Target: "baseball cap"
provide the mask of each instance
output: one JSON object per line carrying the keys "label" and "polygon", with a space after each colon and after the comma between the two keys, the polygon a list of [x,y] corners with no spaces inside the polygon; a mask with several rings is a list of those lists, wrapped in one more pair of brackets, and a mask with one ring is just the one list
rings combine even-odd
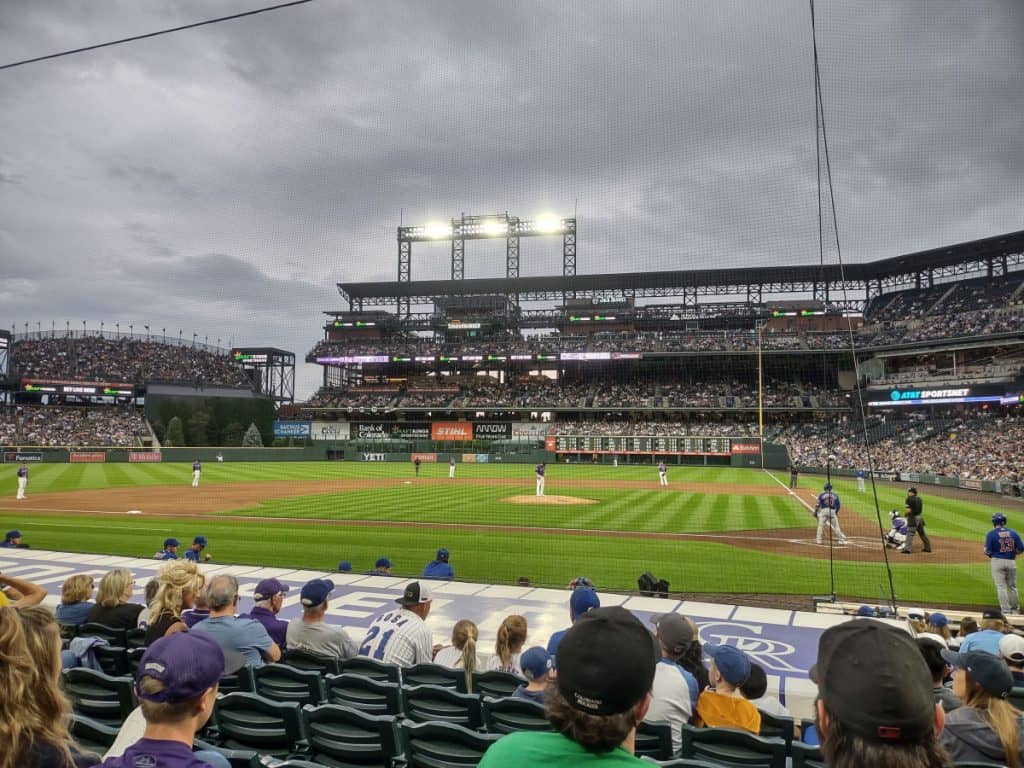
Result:
{"label": "baseball cap", "polygon": [[149,677],[159,681],[165,686],[159,693],[146,694],[136,682],[136,693],[138,698],[150,701],[174,703],[195,699],[219,681],[225,670],[225,656],[220,646],[212,636],[204,632],[186,632],[161,637],[148,647],[139,664],[138,679]]}
{"label": "baseball cap", "polygon": [[286,593],[290,589],[289,585],[285,584],[274,578],[269,578],[261,580],[254,591],[254,599],[258,601],[269,599],[279,593]]}
{"label": "baseball cap", "polygon": [[1015,634],[1007,634],[999,641],[999,652],[1002,657],[1018,664],[1024,664],[1024,638]]}
{"label": "baseball cap", "polygon": [[856,615],[862,617],[872,617],[876,614],[874,610],[870,605],[861,605],[857,610]]}
{"label": "baseball cap", "polygon": [[572,708],[587,714],[605,716],[626,712],[651,691],[656,666],[662,654],[653,636],[633,614],[620,606],[593,609],[585,614],[568,630],[559,644],[557,685],[561,694]]}
{"label": "baseball cap", "polygon": [[206,537],[203,535],[198,535],[194,537],[193,544],[197,544],[204,548],[206,547],[208,542]]}
{"label": "baseball cap", "polygon": [[572,593],[570,597],[570,611],[573,617],[578,618],[586,613],[590,610],[601,607],[600,599],[597,593],[593,588],[585,587],[578,587]]}
{"label": "baseball cap", "polygon": [[965,653],[956,653],[944,649],[941,653],[944,660],[955,667],[964,670],[969,673],[972,679],[988,692],[996,697],[1004,699],[1008,697],[1013,687],[1013,676],[1005,662],[1002,658],[983,651],[969,651]]}
{"label": "baseball cap", "polygon": [[667,613],[654,616],[652,622],[657,629],[657,636],[662,646],[672,655],[682,654],[693,640],[693,631],[691,625],[684,616],[673,613]]}
{"label": "baseball cap", "polygon": [[910,487],[908,490],[909,493],[918,493],[917,488],[915,487]]}
{"label": "baseball cap", "polygon": [[445,548],[441,548],[437,550],[436,559],[446,562],[449,560],[450,552]]}
{"label": "baseball cap", "polygon": [[849,621],[827,629],[819,638],[817,665],[817,675],[820,695],[827,709],[850,730],[866,739],[885,742],[911,742],[934,730],[935,710],[930,672],[917,644],[905,630],[881,622]]}
{"label": "baseball cap", "polygon": [[5,540],[9,540],[22,537],[22,534],[20,530],[14,529],[6,532],[5,536]]}
{"label": "baseball cap", "polygon": [[712,659],[725,681],[731,685],[738,686],[746,681],[750,673],[750,661],[746,654],[734,646],[725,645],[705,644],[704,649],[705,653]]}
{"label": "baseball cap", "polygon": [[1005,622],[1006,620],[1005,616],[1001,610],[993,608],[984,611],[982,615],[983,619],[998,620]]}
{"label": "baseball cap", "polygon": [[179,546],[180,542],[175,538],[171,537],[164,540],[163,545],[165,547]]}
{"label": "baseball cap", "polygon": [[906,610],[908,618],[914,619],[923,620],[925,616],[925,611],[921,608],[907,608]]}
{"label": "baseball cap", "polygon": [[534,646],[523,652],[520,658],[520,665],[527,680],[533,680],[541,678],[548,672],[553,669],[553,661],[551,656],[543,646]]}
{"label": "baseball cap", "polygon": [[338,569],[339,572],[351,572],[352,568],[352,562],[345,560],[339,562]]}
{"label": "baseball cap", "polygon": [[325,602],[331,593],[335,588],[333,581],[326,579],[315,579],[306,583],[302,588],[300,594],[300,602],[307,607],[311,607],[318,606]]}
{"label": "baseball cap", "polygon": [[432,597],[428,585],[417,581],[409,583],[406,587],[402,596],[396,599],[397,603],[405,607],[426,603],[432,601]]}
{"label": "baseball cap", "polygon": [[386,557],[381,557],[376,560],[375,564],[375,568],[392,568],[392,562]]}
{"label": "baseball cap", "polygon": [[938,612],[930,614],[928,621],[928,625],[940,628],[948,626],[949,621],[945,614]]}

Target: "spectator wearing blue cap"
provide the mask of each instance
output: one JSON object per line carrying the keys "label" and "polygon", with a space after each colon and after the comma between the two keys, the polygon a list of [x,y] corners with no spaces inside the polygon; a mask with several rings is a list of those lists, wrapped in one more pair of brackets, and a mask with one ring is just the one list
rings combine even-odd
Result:
{"label": "spectator wearing blue cap", "polygon": [[423,570],[422,575],[423,578],[437,579],[453,579],[455,575],[454,571],[449,562],[450,552],[445,548],[441,548],[437,551],[435,560],[428,563]]}
{"label": "spectator wearing blue cap", "polygon": [[389,558],[383,556],[376,559],[373,570],[367,571],[367,575],[390,576],[393,565]]}
{"label": "spectator wearing blue cap", "polygon": [[705,690],[699,696],[693,724],[699,727],[726,727],[742,729],[758,735],[762,718],[756,707],[743,697],[739,687],[749,678],[751,666],[748,656],[734,646],[709,644],[704,646],[704,651],[710,657],[709,677],[713,690]]}
{"label": "spectator wearing blue cap", "polygon": [[[577,586],[572,591],[569,602],[569,615],[571,625],[576,623],[578,619],[590,610],[601,607],[600,599],[595,589],[591,586]],[[556,658],[559,644],[570,628],[568,628],[554,632],[549,639],[547,646],[547,652]]]}
{"label": "spectator wearing blue cap", "polygon": [[341,573],[351,573],[352,569],[352,562],[345,560],[339,562],[337,570]]}
{"label": "spectator wearing blue cap", "polygon": [[950,630],[948,617],[944,614],[940,612],[930,613],[927,621],[928,631],[943,638],[947,647],[952,639],[952,633]]}
{"label": "spectator wearing blue cap", "polygon": [[533,646],[521,654],[520,665],[527,682],[521,685],[514,691],[513,696],[544,704],[546,700],[546,692],[553,668],[553,659],[546,649],[540,646]]}
{"label": "spectator wearing blue cap", "polygon": [[22,542],[22,531],[15,529],[6,532],[4,540],[0,547],[7,548],[28,548],[30,547]]}
{"label": "spectator wearing blue cap", "polygon": [[154,559],[161,560],[174,560],[178,559],[177,551],[180,544],[179,540],[173,537],[169,537],[164,540],[162,550],[158,552],[154,555]]}
{"label": "spectator wearing blue cap", "polygon": [[289,622],[287,633],[287,644],[289,649],[306,651],[321,656],[342,659],[347,659],[356,656],[359,648],[354,641],[342,627],[328,624],[324,620],[328,605],[328,600],[335,587],[334,583],[328,579],[313,579],[303,586],[299,597],[303,611],[302,619]]}
{"label": "spectator wearing blue cap", "polygon": [[202,552],[206,547],[208,543],[207,539],[203,534],[195,536],[192,544],[189,549],[185,551],[184,556],[186,559],[197,563],[201,560],[209,562],[212,557],[208,554],[203,555]]}
{"label": "spectator wearing blue cap", "polygon": [[262,624],[273,641],[283,650],[286,646],[286,639],[289,622],[276,618],[283,607],[284,596],[289,590],[290,586],[274,578],[268,578],[260,581],[253,592],[254,606],[248,614],[244,614],[239,618],[251,618]]}

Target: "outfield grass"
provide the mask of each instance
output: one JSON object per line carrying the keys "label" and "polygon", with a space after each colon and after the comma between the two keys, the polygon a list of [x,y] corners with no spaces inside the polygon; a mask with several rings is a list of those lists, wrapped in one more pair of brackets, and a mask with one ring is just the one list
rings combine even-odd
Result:
{"label": "outfield grass", "polygon": [[[499,499],[531,490],[532,466],[496,465],[459,465],[459,477],[523,478],[523,490],[508,486],[466,485],[403,485],[380,489],[267,500],[256,509],[229,511],[202,523],[165,516],[123,517],[41,516],[27,519],[14,504],[14,466],[0,467],[0,529],[19,527],[36,548],[149,557],[167,535],[189,540],[198,532],[211,538],[210,551],[217,561],[332,569],[344,558],[363,571],[381,554],[391,557],[399,574],[416,575],[440,545],[450,548],[458,578],[505,583],[526,575],[534,584],[562,585],[573,575],[586,574],[607,588],[634,589],[636,576],[646,569],[668,580],[677,591],[824,594],[830,589],[828,561],[747,550],[741,537],[727,540],[737,546],[705,541],[649,540],[523,532],[480,532],[457,529],[418,531],[400,527],[358,527],[232,519],[237,514],[282,517],[437,522],[668,532],[726,532],[744,529],[812,526],[807,510],[792,497],[720,494],[721,484],[778,487],[766,472],[725,468],[671,468],[671,481],[709,484],[707,494],[658,490],[652,467],[550,467],[548,492],[597,499],[599,504],[583,506],[508,505]],[[979,546],[993,510],[985,505],[934,497],[922,488],[930,533],[979,542],[978,564],[954,565],[923,561],[893,563],[898,599],[925,602],[992,603],[994,590]],[[191,478],[189,465],[48,464],[32,466],[29,493],[175,484],[185,488]],[[412,476],[411,467],[393,464],[320,463],[239,463],[204,466],[203,483]],[[887,576],[881,563],[835,563],[837,591],[874,599],[887,589]],[[835,482],[845,506],[869,517],[869,495],[858,494],[852,481]],[[614,490],[586,487],[589,479],[650,480],[651,489]],[[904,489],[878,488],[882,511],[902,506]],[[447,465],[423,465],[425,477],[447,477]],[[818,484],[801,477],[804,487]]]}

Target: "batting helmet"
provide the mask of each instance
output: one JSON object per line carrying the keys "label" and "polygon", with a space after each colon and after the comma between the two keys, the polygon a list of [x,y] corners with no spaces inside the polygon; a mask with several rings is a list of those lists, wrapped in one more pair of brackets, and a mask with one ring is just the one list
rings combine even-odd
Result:
{"label": "batting helmet", "polygon": [[894,509],[890,511],[889,516],[891,520],[895,520],[899,515],[899,511],[895,509]]}
{"label": "batting helmet", "polygon": [[1001,513],[996,513],[991,518],[993,525],[998,526],[1005,525],[1007,521],[1006,515]]}
{"label": "batting helmet", "polygon": [[823,490],[828,491],[832,490],[832,486],[833,487],[831,483],[826,483],[823,488]]}

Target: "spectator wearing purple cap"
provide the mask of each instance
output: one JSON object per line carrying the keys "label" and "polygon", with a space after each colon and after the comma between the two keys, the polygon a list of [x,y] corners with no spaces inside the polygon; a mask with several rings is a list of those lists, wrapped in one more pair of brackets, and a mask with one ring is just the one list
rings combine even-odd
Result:
{"label": "spectator wearing purple cap", "polygon": [[[590,610],[600,607],[600,599],[595,589],[591,586],[576,586],[571,593],[569,603],[569,615],[571,624],[575,624],[578,619]],[[557,650],[561,641],[570,628],[554,632],[549,639],[547,646],[547,650],[557,662]]]}
{"label": "spectator wearing purple cap", "polygon": [[209,585],[208,592],[210,608],[210,617],[195,626],[191,631],[208,633],[216,640],[226,654],[241,654],[246,666],[261,667],[266,661],[275,662],[281,658],[280,646],[273,641],[262,624],[255,619],[235,617],[239,597],[237,579],[228,573],[214,576]]}
{"label": "spectator wearing purple cap", "polygon": [[324,619],[328,606],[328,599],[335,587],[334,583],[327,579],[314,579],[303,586],[300,595],[300,600],[303,610],[303,619],[288,623],[287,642],[289,648],[305,651],[322,656],[343,659],[347,659],[357,655],[358,649],[356,644],[342,627],[327,624]]}
{"label": "spectator wearing purple cap", "polygon": [[690,722],[699,694],[697,679],[677,663],[693,639],[694,632],[690,622],[679,614],[670,613],[656,616],[653,621],[662,657],[657,665],[652,690],[652,701],[646,717],[647,720],[668,722],[672,728],[673,750],[678,752],[681,747],[681,734],[682,724]]}
{"label": "spectator wearing purple cap", "polygon": [[203,633],[182,632],[159,639],[150,646],[141,659],[135,689],[146,725],[142,737],[125,748],[120,756],[110,756],[101,764],[102,768],[225,768],[230,764],[224,756],[211,752],[193,753],[192,748],[196,732],[203,728],[212,713],[220,679],[225,669],[225,656],[216,640]]}
{"label": "spectator wearing purple cap", "polygon": [[253,594],[254,606],[248,614],[244,614],[239,618],[251,618],[262,624],[273,641],[283,650],[287,645],[287,632],[289,625],[288,621],[278,619],[277,615],[282,608],[285,593],[289,591],[290,587],[274,578],[267,578],[258,583]]}
{"label": "spectator wearing purple cap", "polygon": [[455,575],[453,568],[449,563],[450,552],[445,548],[441,548],[437,551],[435,559],[426,565],[422,573],[422,578],[451,580]]}
{"label": "spectator wearing purple cap", "polygon": [[699,697],[694,718],[694,725],[708,727],[726,727],[742,729],[757,735],[760,731],[761,719],[758,709],[741,695],[740,687],[749,677],[751,665],[747,655],[734,646],[707,644],[703,649],[710,658],[709,677],[713,690],[709,689],[702,692]]}
{"label": "spectator wearing purple cap", "polygon": [[553,659],[546,649],[540,646],[534,646],[525,651],[521,656],[520,663],[523,674],[527,682],[521,685],[514,691],[513,696],[544,704],[546,700],[546,692],[553,668]]}

